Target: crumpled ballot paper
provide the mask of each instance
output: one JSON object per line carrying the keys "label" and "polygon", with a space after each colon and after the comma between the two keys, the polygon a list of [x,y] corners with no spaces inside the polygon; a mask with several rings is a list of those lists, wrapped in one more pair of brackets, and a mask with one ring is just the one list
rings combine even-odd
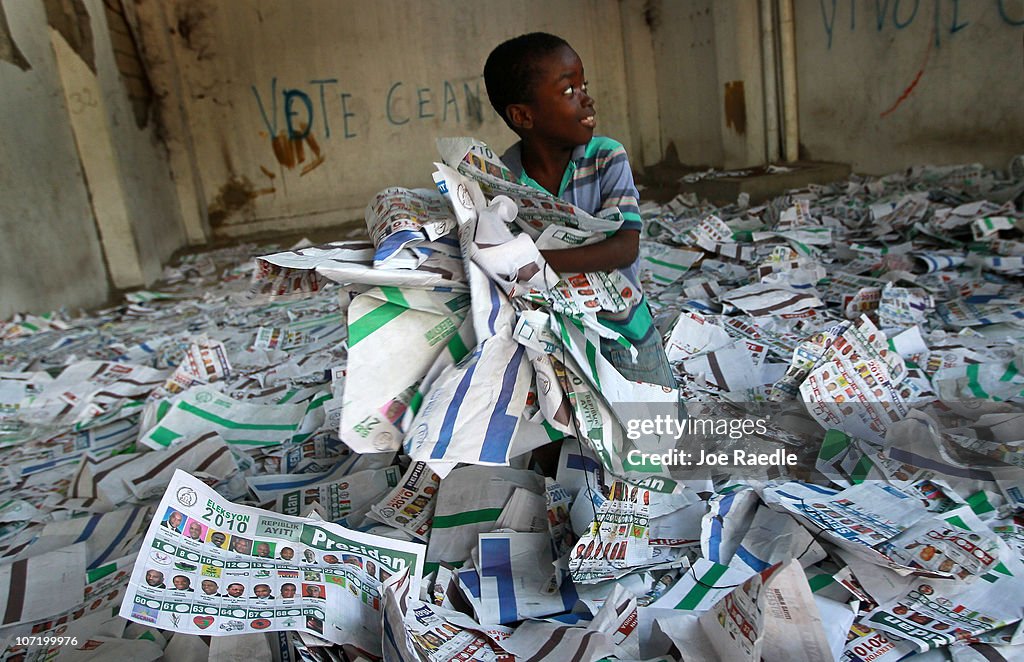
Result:
{"label": "crumpled ballot paper", "polygon": [[[617,341],[587,310],[620,308],[638,293],[604,274],[559,275],[546,268],[538,249],[586,242],[617,227],[615,216],[595,218],[535,191],[522,189],[488,148],[472,140],[443,141],[437,190],[386,188],[367,205],[367,234],[323,246],[227,248],[192,256],[166,270],[164,284],[88,316],[19,315],[0,329],[0,490],[0,587],[6,587],[1,659],[36,660],[88,655],[134,659],[355,659],[894,660],[925,653],[945,659],[1014,659],[1022,654],[1024,494],[1020,404],[1024,379],[1019,182],[978,166],[925,167],[789,192],[765,204],[714,206],[690,196],[642,206],[641,280],[692,421],[765,416],[767,425],[739,435],[703,430],[699,447],[660,406],[678,395],[619,380],[597,350],[602,339]],[[754,473],[730,464],[734,450],[798,455],[798,464]],[[730,460],[697,472],[637,460],[631,451],[678,459],[680,450]],[[532,462],[534,449],[553,440],[559,451],[555,474],[545,479]],[[663,422],[661,434],[630,435],[630,424]]]}

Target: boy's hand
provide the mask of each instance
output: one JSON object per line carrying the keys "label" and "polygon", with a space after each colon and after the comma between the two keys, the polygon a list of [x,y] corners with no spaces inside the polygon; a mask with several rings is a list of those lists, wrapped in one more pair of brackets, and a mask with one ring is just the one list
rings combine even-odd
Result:
{"label": "boy's hand", "polygon": [[636,230],[620,230],[603,241],[575,248],[542,250],[541,253],[550,266],[558,273],[575,273],[599,271],[609,271],[629,267],[637,258],[639,250],[639,240],[640,232]]}

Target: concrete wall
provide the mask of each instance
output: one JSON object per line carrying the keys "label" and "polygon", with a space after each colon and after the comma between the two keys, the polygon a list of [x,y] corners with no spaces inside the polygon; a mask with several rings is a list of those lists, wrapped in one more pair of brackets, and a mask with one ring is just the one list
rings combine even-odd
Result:
{"label": "concrete wall", "polygon": [[690,2],[659,2],[655,21],[654,40],[662,140],[666,148],[672,143],[682,163],[693,164],[722,164],[724,157],[721,123],[721,109],[717,70],[716,41],[712,0],[694,0]]}
{"label": "concrete wall", "polygon": [[[206,210],[214,236],[234,236],[281,229],[297,230],[362,218],[364,207],[375,192],[390,185],[430,186],[435,137],[472,134],[501,151],[515,139],[488,104],[481,74],[486,55],[501,40],[536,29],[562,35],[580,52],[597,101],[599,132],[619,138],[631,151],[634,141],[629,117],[631,100],[626,85],[622,19],[618,0],[532,0],[510,3],[451,2],[447,0],[362,2],[303,0],[268,2],[177,0],[142,4],[138,8],[148,47],[159,50],[161,62],[175,62],[155,81],[162,90],[180,90],[182,121],[168,127],[173,160],[185,172],[193,163],[198,177],[191,209]],[[161,47],[161,25],[171,38]]]}
{"label": "concrete wall", "polygon": [[19,311],[41,312],[66,305],[87,306],[103,303],[109,291],[102,250],[93,220],[90,202],[69,121],[42,3],[6,0],[0,5],[7,19],[11,40],[23,57],[20,66],[7,59],[0,61],[0,212],[0,278],[4,294],[0,299],[0,319]]}
{"label": "concrete wall", "polygon": [[977,162],[1004,168],[1012,155],[1024,152],[1024,41],[1024,1],[1020,0],[796,0],[800,134],[803,155],[816,159],[848,162],[858,172],[885,173],[915,164]]}
{"label": "concrete wall", "polygon": [[[515,139],[488,105],[480,73],[488,51],[505,38],[537,29],[561,34],[580,52],[597,100],[599,131],[625,142],[635,168],[659,162],[671,144],[682,162],[732,168],[763,163],[779,133],[766,125],[765,72],[761,47],[761,0],[525,0],[517,3],[385,0],[373,4],[346,0],[0,0],[7,21],[0,33],[0,229],[0,273],[4,289],[0,313],[98,304],[113,288],[149,284],[175,248],[216,238],[324,226],[359,219],[371,194],[389,185],[429,186],[436,136],[471,134],[502,150]],[[1024,0],[795,0],[801,156],[850,163],[861,172],[883,173],[914,164],[978,161],[999,167],[1024,149],[1020,101],[1024,96]],[[139,127],[127,96],[106,19],[110,7],[121,7],[136,34],[155,94],[155,113]]]}
{"label": "concrete wall", "polygon": [[[850,163],[857,172],[886,173],[916,164],[977,162],[1004,168],[1011,156],[1024,152],[1024,121],[1020,106],[1024,95],[1024,0],[795,0],[800,158]],[[679,2],[652,0],[646,6],[656,17],[654,39],[661,141],[675,146],[681,162],[731,168],[764,163],[768,152],[759,10],[764,0],[694,0]]]}
{"label": "concrete wall", "polygon": [[733,168],[761,164],[765,158],[765,132],[759,13],[757,0],[694,0],[680,2],[666,1],[648,3],[655,9],[654,49],[657,74],[661,141],[666,148],[671,144],[683,164]]}
{"label": "concrete wall", "polygon": [[129,288],[149,284],[160,275],[163,261],[186,242],[178,202],[168,169],[166,152],[156,135],[152,122],[141,128],[136,124],[114,56],[102,0],[49,0],[45,3],[6,1],[2,4],[8,24],[6,53],[19,53],[0,62],[0,87],[4,112],[0,113],[0,143],[4,157],[0,172],[0,223],[5,241],[0,242],[0,271],[3,287],[0,318],[19,311],[41,312],[63,306],[88,307],[104,303],[113,288]]}
{"label": "concrete wall", "polygon": [[[105,108],[113,159],[118,165],[118,174],[124,194],[124,201],[134,240],[134,247],[142,278],[138,285],[153,283],[160,275],[163,264],[175,251],[186,244],[178,198],[171,178],[166,147],[159,137],[156,119],[150,116],[140,128],[134,117],[125,86],[114,60],[113,45],[103,9],[104,0],[86,0],[95,36],[97,76]],[[126,2],[125,7],[130,9],[132,3]],[[106,0],[117,4],[120,0]]]}

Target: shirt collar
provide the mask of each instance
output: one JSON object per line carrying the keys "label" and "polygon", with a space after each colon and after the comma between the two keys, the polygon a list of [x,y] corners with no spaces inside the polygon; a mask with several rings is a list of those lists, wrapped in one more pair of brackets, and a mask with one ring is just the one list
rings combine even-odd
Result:
{"label": "shirt collar", "polygon": [[[501,156],[501,160],[512,173],[516,175],[520,183],[526,183],[527,176],[522,165],[522,155],[521,153],[522,141],[519,141],[509,147],[507,151]],[[567,169],[573,171],[579,166],[584,158],[586,152],[587,144],[577,146],[573,149]]]}
{"label": "shirt collar", "polygon": [[578,166],[583,159],[586,152],[587,144],[582,144],[575,147],[571,155],[571,159],[570,160],[574,165]]}

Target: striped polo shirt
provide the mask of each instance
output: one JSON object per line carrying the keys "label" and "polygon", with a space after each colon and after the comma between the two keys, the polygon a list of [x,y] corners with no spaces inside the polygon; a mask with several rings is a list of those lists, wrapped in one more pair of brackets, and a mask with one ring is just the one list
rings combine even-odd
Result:
{"label": "striped polo shirt", "polygon": [[[587,144],[578,146],[574,150],[562,178],[557,197],[593,215],[616,207],[624,219],[621,229],[642,231],[638,200],[639,196],[625,150],[622,144],[608,137],[594,136]],[[647,340],[654,328],[653,321],[645,301],[642,297],[632,309],[618,313],[599,312],[598,316],[604,325],[620,333],[633,342]],[[546,193],[550,193],[528,175],[522,167],[521,142],[516,142],[501,157],[502,162],[519,178],[519,182]],[[637,289],[642,292],[638,271],[639,258],[631,266],[620,270]]]}

